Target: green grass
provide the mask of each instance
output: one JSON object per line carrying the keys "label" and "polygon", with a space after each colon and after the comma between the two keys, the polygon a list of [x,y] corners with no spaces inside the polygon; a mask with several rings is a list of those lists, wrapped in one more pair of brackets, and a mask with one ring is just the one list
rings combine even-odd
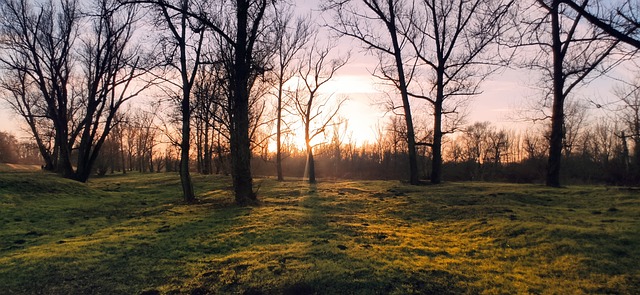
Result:
{"label": "green grass", "polygon": [[2,294],[396,294],[636,294],[640,288],[640,192],[623,188],[586,186],[552,189],[535,185],[460,183],[415,187],[392,181],[355,181],[323,182],[313,186],[300,181],[277,182],[271,179],[256,179],[262,204],[253,208],[234,205],[229,178],[214,176],[194,176],[199,203],[194,205],[182,204],[178,176],[173,174],[130,174],[93,179],[87,184],[81,184],[39,172],[0,172],[0,285]]}

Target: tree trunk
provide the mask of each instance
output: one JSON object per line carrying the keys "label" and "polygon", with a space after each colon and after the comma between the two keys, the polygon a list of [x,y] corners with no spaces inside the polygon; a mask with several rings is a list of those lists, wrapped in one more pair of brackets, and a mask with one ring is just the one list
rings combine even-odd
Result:
{"label": "tree trunk", "polygon": [[97,105],[95,89],[90,89],[88,94],[85,118],[86,119],[83,123],[82,132],[80,136],[80,143],[77,150],[76,172],[74,176],[74,180],[82,182],[86,182],[89,178],[91,166],[89,162],[93,143],[92,124],[93,120],[89,119],[95,116]]}
{"label": "tree trunk", "polygon": [[[283,96],[282,89],[283,85],[282,81],[280,81],[278,97],[277,114],[277,121],[276,126],[277,124],[276,137],[276,159],[277,181],[284,181],[282,166],[281,136],[282,130],[281,132],[282,126],[282,94]],[[281,76],[282,78],[282,71]]]}
{"label": "tree trunk", "polygon": [[[58,173],[62,175],[64,178],[73,179],[74,177],[74,171],[71,162],[71,155],[70,157],[71,149],[68,141],[68,133],[67,120],[58,117],[54,122],[56,131],[55,146],[59,147],[58,148],[57,153],[57,157],[55,166]],[[66,114],[63,115],[66,117]]]}
{"label": "tree trunk", "polygon": [[197,171],[198,173],[203,174],[204,158],[202,145],[203,145],[202,139],[203,131],[202,133],[202,128],[201,119],[196,119],[196,152],[197,158],[196,156],[197,164],[196,162]]}
{"label": "tree trunk", "polygon": [[181,105],[182,113],[182,138],[180,146],[181,147],[180,168],[179,172],[180,176],[183,193],[184,202],[191,203],[195,201],[195,196],[190,174],[189,167],[190,137],[190,117],[191,113],[190,104],[190,88],[187,84],[183,84],[183,97]]}
{"label": "tree trunk", "polygon": [[[187,17],[183,14],[181,17],[181,27],[180,25],[181,34],[175,36],[179,39],[180,51],[180,65],[182,80],[182,99],[181,103],[182,119],[182,131],[180,165],[179,173],[180,175],[184,201],[188,203],[192,203],[196,200],[190,173],[190,138],[191,110],[190,101],[191,91],[193,84],[193,79],[190,79],[188,72],[186,39]],[[188,7],[188,1],[183,1],[181,5],[184,9]],[[198,64],[197,60],[191,75],[195,75]],[[195,56],[199,57],[200,52],[198,51]]]}
{"label": "tree trunk", "polygon": [[316,183],[315,168],[315,163],[313,155],[313,149],[310,142],[311,141],[310,134],[310,118],[311,106],[313,99],[314,94],[312,92],[311,97],[309,103],[309,107],[307,110],[305,121],[305,140],[307,152],[307,158],[306,169],[305,173],[307,174],[309,183],[312,184]]}
{"label": "tree trunk", "polygon": [[640,134],[632,136],[632,138],[634,142],[633,155],[632,170],[632,178],[635,179],[634,183],[640,183]]}
{"label": "tree trunk", "polygon": [[182,138],[181,145],[180,170],[179,172],[182,186],[183,194],[184,201],[188,203],[195,201],[195,196],[191,179],[189,168],[190,134],[190,109],[188,95],[185,100],[183,97],[182,106]]}
{"label": "tree trunk", "polygon": [[32,123],[32,121],[28,120],[29,126],[34,137],[36,141],[37,146],[41,156],[45,163],[43,169],[47,171],[57,171],[54,163],[55,159],[52,156],[49,149],[46,148],[36,128],[35,123]]}
{"label": "tree trunk", "polygon": [[307,165],[308,181],[311,185],[312,184],[316,183],[315,167],[315,163],[312,149],[309,146],[307,149],[307,162],[306,167]]}
{"label": "tree trunk", "polygon": [[[258,200],[252,189],[252,179],[250,167],[250,157],[251,159],[250,144],[248,134],[248,115],[246,111],[242,114],[243,112],[236,109],[235,113],[236,117],[235,122],[236,127],[233,131],[231,143],[232,156],[232,177],[236,203],[240,205],[248,205],[253,204]],[[244,115],[246,119],[242,119],[238,117]]]}
{"label": "tree trunk", "polygon": [[409,182],[413,185],[418,185],[419,181],[416,149],[415,136],[409,99],[406,79],[404,70],[400,44],[399,43],[397,35],[397,30],[395,22],[395,13],[390,5],[389,9],[391,17],[390,23],[388,23],[388,28],[393,46],[395,60],[398,73],[399,84],[398,86],[401,93],[404,114],[407,130],[407,137],[409,161],[409,169],[410,175]]}
{"label": "tree trunk", "polygon": [[104,131],[106,132],[103,137],[98,140],[93,148],[89,144],[89,150],[85,152],[81,151],[77,151],[80,153],[86,153],[87,155],[85,159],[78,159],[78,165],[75,177],[75,180],[82,182],[86,182],[89,178],[96,160],[98,157],[104,143],[105,138],[109,131]]}
{"label": "tree trunk", "polygon": [[250,54],[247,49],[247,32],[249,8],[249,2],[245,0],[239,0],[237,3],[237,34],[235,47],[234,74],[232,74],[234,87],[231,109],[232,121],[231,145],[232,167],[232,176],[236,203],[240,205],[247,205],[257,203],[257,198],[252,188],[250,137],[249,139],[249,91],[248,86],[250,66]]}
{"label": "tree trunk", "polygon": [[204,153],[203,174],[207,175],[211,174],[211,154],[210,139],[209,141],[210,135],[208,123],[209,122],[205,122],[204,127],[205,125],[204,136]]}
{"label": "tree trunk", "polygon": [[[442,119],[442,100],[438,98],[434,106],[434,131],[432,147],[432,165],[431,178],[430,182],[433,184],[440,184],[442,181]],[[439,90],[437,91],[440,92],[442,87],[438,86]]]}
{"label": "tree trunk", "polygon": [[562,155],[563,140],[564,134],[564,88],[563,63],[564,57],[562,49],[562,44],[560,38],[560,30],[558,4],[554,2],[551,14],[552,15],[553,61],[553,99],[552,116],[549,151],[549,156],[547,170],[546,185],[552,187],[560,187],[560,174]]}
{"label": "tree trunk", "polygon": [[119,148],[120,154],[122,166],[122,174],[126,174],[126,166],[125,153],[123,143],[123,137],[121,136],[120,135],[119,142],[120,143]]}
{"label": "tree trunk", "polygon": [[553,187],[560,187],[560,174],[562,154],[562,144],[564,132],[563,128],[564,120],[563,107],[564,103],[563,99],[554,94],[554,99],[552,120],[550,140],[548,165],[547,168],[547,174],[546,185]]}

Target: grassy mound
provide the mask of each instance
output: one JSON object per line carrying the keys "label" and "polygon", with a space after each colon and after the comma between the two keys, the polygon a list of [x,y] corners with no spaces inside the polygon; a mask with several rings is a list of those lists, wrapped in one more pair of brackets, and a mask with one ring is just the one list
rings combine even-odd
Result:
{"label": "grassy mound", "polygon": [[64,180],[47,173],[0,173],[0,285],[7,294],[381,294],[475,294],[554,293],[558,294],[603,293],[632,294],[640,289],[640,235],[640,197],[637,191],[602,187],[577,187],[554,189],[531,185],[472,183],[450,183],[438,186],[415,187],[390,181],[326,182],[312,186],[300,181],[277,182],[270,179],[258,179],[262,204],[256,207],[239,207],[234,205],[228,177],[195,176],[199,204],[189,205],[180,202],[179,176],[171,174],[134,174],[105,177],[83,184]]}

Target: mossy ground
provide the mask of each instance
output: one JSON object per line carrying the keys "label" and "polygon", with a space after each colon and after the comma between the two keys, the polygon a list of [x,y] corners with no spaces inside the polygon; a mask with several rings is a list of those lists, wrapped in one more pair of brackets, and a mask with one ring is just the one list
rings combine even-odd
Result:
{"label": "mossy ground", "polygon": [[173,174],[126,174],[94,179],[87,184],[81,184],[41,172],[5,172],[0,174],[0,290],[3,294],[430,294],[570,294],[591,293],[636,294],[640,288],[640,192],[628,189],[587,186],[553,189],[535,185],[479,183],[447,183],[442,185],[417,187],[390,181],[353,181],[321,182],[313,186],[301,181],[278,182],[272,179],[256,179],[262,204],[254,207],[241,207],[234,205],[229,178],[217,176],[194,176],[199,203],[191,205],[181,203],[179,177]]}

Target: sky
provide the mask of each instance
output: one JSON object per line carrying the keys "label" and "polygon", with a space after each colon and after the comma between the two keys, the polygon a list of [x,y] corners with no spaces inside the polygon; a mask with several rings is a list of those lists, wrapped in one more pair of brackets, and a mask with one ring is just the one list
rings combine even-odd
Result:
{"label": "sky", "polygon": [[[351,60],[330,83],[324,86],[325,93],[332,93],[335,98],[346,96],[348,98],[339,115],[348,120],[348,125],[352,139],[359,143],[373,140],[380,125],[385,123],[385,118],[389,115],[380,104],[387,96],[381,89],[379,80],[375,79],[370,73],[374,68],[376,63],[375,57],[355,53]],[[522,88],[525,83],[519,75],[509,72],[505,74],[499,74],[483,84],[483,94],[473,99],[469,118],[470,122],[481,121],[490,121],[498,123],[507,121],[507,115],[518,102],[523,99]],[[0,105],[0,131],[9,132],[15,135],[24,135],[20,130],[24,125],[21,118],[13,114],[4,101]]]}
{"label": "sky", "polygon": [[[338,51],[343,53],[351,49],[352,57],[347,65],[340,70],[334,80],[324,88],[325,93],[332,93],[337,97],[348,96],[348,100],[344,105],[339,115],[348,120],[348,136],[357,143],[372,142],[375,138],[377,131],[385,122],[389,114],[380,106],[380,102],[385,99],[386,95],[381,89],[379,82],[371,74],[377,63],[377,58],[362,52],[358,43],[347,40],[341,40]],[[525,128],[529,125],[515,123],[514,114],[516,110],[521,108],[541,94],[533,88],[539,76],[520,70],[503,70],[489,77],[481,86],[482,93],[472,99],[468,109],[469,114],[466,120],[469,124],[480,121],[489,121],[499,128]],[[0,102],[0,131],[10,132],[19,137],[24,137],[26,133],[20,131],[24,126],[22,119],[12,114],[5,102]],[[601,79],[588,88],[580,90],[582,95],[592,97],[597,100],[604,99],[610,96],[614,85],[611,80]],[[313,10],[319,1],[296,1],[302,14],[309,13],[313,16],[318,17],[319,12]],[[428,112],[428,105],[414,100],[415,112]]]}

